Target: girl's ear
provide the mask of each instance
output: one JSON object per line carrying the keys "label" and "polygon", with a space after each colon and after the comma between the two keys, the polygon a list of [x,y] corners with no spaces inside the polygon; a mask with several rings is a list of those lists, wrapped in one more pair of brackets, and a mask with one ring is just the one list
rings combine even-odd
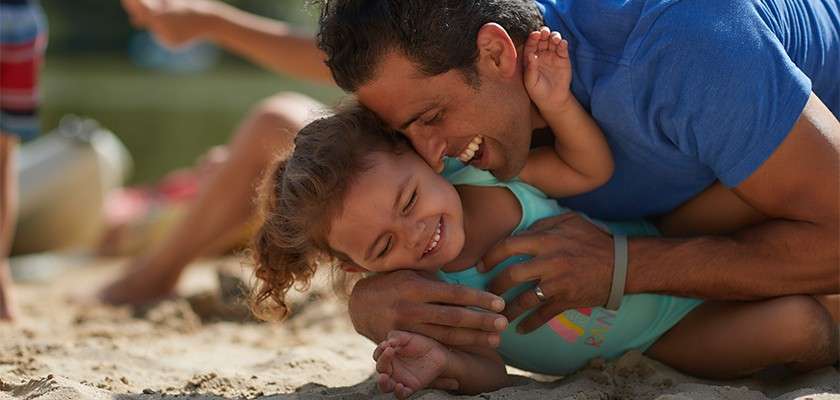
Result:
{"label": "girl's ear", "polygon": [[344,271],[350,273],[358,273],[367,272],[367,270],[353,263],[349,262],[343,262],[340,264],[340,268]]}

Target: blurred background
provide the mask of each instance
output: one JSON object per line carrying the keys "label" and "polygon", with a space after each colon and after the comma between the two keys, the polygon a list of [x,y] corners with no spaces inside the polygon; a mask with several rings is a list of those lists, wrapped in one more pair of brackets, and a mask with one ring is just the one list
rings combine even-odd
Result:
{"label": "blurred background", "polygon": [[[226,142],[238,122],[245,116],[248,109],[261,99],[282,90],[290,90],[305,93],[327,104],[333,104],[342,94],[337,88],[303,82],[266,71],[208,44],[199,44],[175,53],[163,49],[146,33],[132,28],[118,0],[41,0],[49,23],[49,42],[41,83],[41,125],[43,134],[55,128],[63,115],[72,114],[92,118],[111,131],[123,142],[133,158],[133,171],[126,184],[138,184],[154,182],[173,169],[190,165],[210,147]],[[231,0],[225,2],[247,11],[292,23],[314,34],[318,11],[303,0]]]}
{"label": "blurred background", "polygon": [[[148,32],[134,29],[119,0],[40,0],[49,25],[47,52],[40,79],[40,137],[23,145],[19,156],[20,180],[18,221],[11,254],[20,255],[72,249],[112,256],[137,254],[162,240],[185,213],[188,204],[198,195],[204,168],[194,168],[209,149],[228,142],[237,125],[257,102],[281,91],[301,92],[330,106],[343,95],[339,88],[302,81],[267,71],[208,43],[195,43],[176,51],[165,49]],[[318,9],[304,0],[225,0],[230,5],[255,14],[287,22],[297,30],[315,35]],[[240,245],[248,235],[233,239],[222,250]],[[14,268],[19,261],[13,263],[13,271],[35,269],[30,267]],[[66,118],[69,114],[82,118]]]}

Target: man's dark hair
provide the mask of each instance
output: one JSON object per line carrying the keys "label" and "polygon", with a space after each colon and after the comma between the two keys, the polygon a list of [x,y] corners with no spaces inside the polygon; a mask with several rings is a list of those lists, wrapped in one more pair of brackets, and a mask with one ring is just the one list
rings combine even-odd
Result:
{"label": "man's dark hair", "polygon": [[397,51],[416,64],[419,70],[431,77],[455,69],[463,73],[468,83],[477,85],[475,62],[478,55],[476,39],[479,30],[485,23],[496,22],[505,29],[517,45],[523,44],[529,33],[542,26],[542,16],[533,0],[321,0],[321,10],[319,22],[318,45],[327,55],[327,63],[337,84],[346,91],[353,92],[371,80],[383,58],[388,52]]}

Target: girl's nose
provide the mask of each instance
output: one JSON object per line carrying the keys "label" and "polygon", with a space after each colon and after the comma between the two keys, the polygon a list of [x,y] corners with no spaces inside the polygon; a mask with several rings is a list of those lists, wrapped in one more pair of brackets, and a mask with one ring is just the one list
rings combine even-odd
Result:
{"label": "girl's nose", "polygon": [[425,221],[419,220],[415,221],[408,221],[406,229],[407,234],[407,238],[406,243],[411,248],[416,248],[425,245],[425,243],[422,243],[424,238],[424,234],[426,230],[426,225]]}

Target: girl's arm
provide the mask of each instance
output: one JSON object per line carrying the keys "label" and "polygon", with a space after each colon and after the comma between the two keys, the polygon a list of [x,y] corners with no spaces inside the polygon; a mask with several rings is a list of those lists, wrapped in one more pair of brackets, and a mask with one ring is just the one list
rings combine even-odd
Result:
{"label": "girl's arm", "polygon": [[571,66],[568,54],[568,45],[557,32],[551,33],[545,27],[529,36],[524,49],[526,67],[525,84],[531,98],[538,107],[543,118],[555,136],[554,152],[538,149],[531,154],[519,178],[539,188],[552,197],[570,196],[590,191],[607,182],[613,173],[613,162],[611,152],[601,129],[570,92]]}

